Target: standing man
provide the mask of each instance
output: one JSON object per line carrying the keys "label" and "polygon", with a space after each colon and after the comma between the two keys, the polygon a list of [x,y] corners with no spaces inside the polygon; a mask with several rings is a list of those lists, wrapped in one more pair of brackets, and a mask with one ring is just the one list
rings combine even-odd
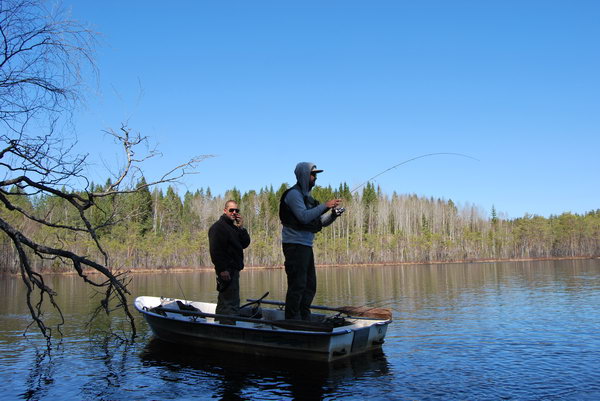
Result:
{"label": "standing man", "polygon": [[[295,319],[310,320],[310,306],[316,292],[316,275],[313,251],[313,243],[314,235],[324,227],[329,225],[345,210],[336,208],[341,202],[340,198],[328,201],[324,204],[319,204],[309,193],[314,186],[317,178],[317,174],[324,171],[316,168],[314,164],[306,162],[297,163],[295,170],[297,183],[283,194],[280,201],[279,215],[282,225],[282,242],[288,286],[285,303],[285,319]],[[332,213],[326,213],[329,209]]]}
{"label": "standing man", "polygon": [[243,220],[237,202],[233,200],[228,200],[225,205],[222,216],[210,228],[208,234],[211,259],[214,265],[217,276],[217,290],[219,291],[216,314],[233,315],[238,313],[240,301],[239,290],[239,273],[244,268],[243,251],[250,243],[250,237],[247,231],[243,226]]}

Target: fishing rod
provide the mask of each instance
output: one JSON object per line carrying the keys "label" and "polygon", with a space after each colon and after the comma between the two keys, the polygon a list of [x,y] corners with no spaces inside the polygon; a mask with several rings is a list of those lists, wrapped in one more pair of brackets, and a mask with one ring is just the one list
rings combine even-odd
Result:
{"label": "fishing rod", "polygon": [[182,287],[179,280],[177,276],[177,273],[175,273],[175,278],[184,300],[185,300],[189,299],[186,297]]}
{"label": "fishing rod", "polygon": [[390,167],[383,171],[370,178],[350,191],[351,195],[353,193],[371,181],[380,176],[400,166],[419,159],[427,157],[442,155],[449,155],[463,157],[471,159],[476,161],[480,161],[478,159],[468,155],[460,153],[448,152],[437,152],[435,153],[430,153],[417,156],[407,160],[405,160],[391,167]]}

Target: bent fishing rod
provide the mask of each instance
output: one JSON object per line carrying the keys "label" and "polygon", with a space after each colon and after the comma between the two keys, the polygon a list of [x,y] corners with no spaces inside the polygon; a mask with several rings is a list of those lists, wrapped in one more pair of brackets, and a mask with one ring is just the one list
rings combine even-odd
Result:
{"label": "bent fishing rod", "polygon": [[449,155],[468,158],[479,162],[479,159],[473,157],[465,154],[460,153],[448,152],[437,152],[435,153],[430,153],[417,156],[407,160],[405,160],[391,167],[390,167],[383,171],[370,178],[350,191],[350,194],[352,194],[365,185],[371,181],[384,174],[398,167],[408,163],[422,158],[434,156],[445,155]]}

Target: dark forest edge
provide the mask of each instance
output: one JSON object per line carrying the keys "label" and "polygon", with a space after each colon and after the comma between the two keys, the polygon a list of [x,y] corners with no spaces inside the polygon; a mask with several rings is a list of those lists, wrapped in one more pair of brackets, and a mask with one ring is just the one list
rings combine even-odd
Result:
{"label": "dark forest edge", "polygon": [[[336,224],[323,230],[316,238],[315,255],[320,265],[340,266],[483,262],[525,260],[593,258],[600,257],[600,209],[580,215],[566,212],[557,216],[546,217],[530,215],[514,219],[501,218],[493,208],[489,216],[475,205],[458,206],[451,200],[397,194],[387,195],[370,183],[359,193],[352,194],[345,182],[336,189],[329,187],[316,187],[313,191],[316,198],[322,201],[336,197],[342,198],[347,211]],[[211,268],[208,251],[207,230],[219,216],[226,199],[235,199],[239,203],[252,239],[245,258],[247,267],[278,268],[283,264],[278,213],[279,197],[289,186],[283,183],[277,191],[271,187],[243,193],[234,188],[224,195],[212,196],[210,189],[202,189],[180,196],[172,186],[150,192],[143,178],[138,184],[139,191],[106,198],[86,212],[91,223],[98,222],[97,235],[110,257],[108,265],[115,271],[152,272]],[[0,216],[31,237],[91,258],[100,257],[92,240],[78,231],[62,232],[24,218],[21,214],[0,207]],[[32,198],[23,196],[15,186],[10,192],[14,203],[33,214],[43,216],[57,225],[64,224],[76,225],[78,217],[61,198],[50,195]],[[10,241],[4,234],[0,234],[0,272],[17,273],[19,269],[17,256]],[[36,270],[42,272],[67,272],[71,270],[59,259],[32,259]],[[91,190],[98,192],[111,185],[110,181],[103,186],[92,184]]]}

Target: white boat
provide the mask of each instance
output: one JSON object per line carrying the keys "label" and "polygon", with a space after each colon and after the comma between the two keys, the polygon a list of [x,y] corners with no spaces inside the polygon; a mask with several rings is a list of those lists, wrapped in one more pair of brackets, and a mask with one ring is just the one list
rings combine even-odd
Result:
{"label": "white boat", "polygon": [[[388,326],[392,319],[388,309],[373,308],[369,311],[387,311],[387,313],[366,313],[360,308],[333,308],[314,306],[313,308],[329,311],[329,313],[313,313],[310,322],[284,319],[283,302],[254,300],[241,309],[240,316],[220,315],[215,314],[216,304],[163,297],[141,296],[135,299],[135,307],[144,317],[156,337],[167,342],[227,351],[242,352],[257,355],[273,356],[313,360],[332,361],[382,347]],[[276,305],[272,308],[262,308],[262,304]],[[361,316],[352,316],[352,311],[359,311],[354,314]]]}

